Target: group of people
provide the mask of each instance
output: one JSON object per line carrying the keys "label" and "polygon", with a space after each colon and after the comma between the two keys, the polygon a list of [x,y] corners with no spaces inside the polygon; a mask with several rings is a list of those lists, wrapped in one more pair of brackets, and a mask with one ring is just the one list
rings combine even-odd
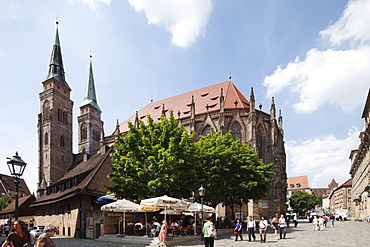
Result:
{"label": "group of people", "polygon": [[334,227],[335,217],[334,215],[330,215],[329,217],[324,215],[320,216],[322,217],[318,216],[317,216],[312,219],[313,226],[313,230],[317,230],[320,231],[325,230],[323,229],[327,227],[327,223],[330,221],[331,228],[332,227]]}
{"label": "group of people", "polygon": [[[286,237],[287,229],[285,229],[289,227],[289,218],[285,218],[282,213],[279,217],[276,213],[274,217],[270,217],[269,221],[262,215],[258,225],[251,215],[248,217],[248,221],[246,223],[246,230],[248,234],[248,241],[256,241],[255,233],[258,227],[259,230],[260,240],[261,244],[262,243],[266,242],[266,238],[267,230],[271,227],[274,231],[274,239],[285,239]],[[243,241],[242,233],[243,223],[239,220],[237,220],[236,225],[234,230],[234,234],[236,235],[235,241],[238,241],[238,238]],[[297,217],[295,214],[293,217],[294,226],[297,227],[298,223]]]}
{"label": "group of people", "polygon": [[46,225],[44,229],[44,233],[37,238],[36,237],[33,232],[28,231],[27,225],[21,220],[17,220],[13,223],[12,227],[7,235],[6,239],[0,247],[25,247],[23,246],[32,247],[56,247],[51,239],[54,235],[56,231],[58,231],[57,227],[51,224]]}
{"label": "group of people", "polygon": [[0,225],[0,237],[3,233],[5,236],[8,236],[10,230],[10,226],[7,224],[3,225]]}

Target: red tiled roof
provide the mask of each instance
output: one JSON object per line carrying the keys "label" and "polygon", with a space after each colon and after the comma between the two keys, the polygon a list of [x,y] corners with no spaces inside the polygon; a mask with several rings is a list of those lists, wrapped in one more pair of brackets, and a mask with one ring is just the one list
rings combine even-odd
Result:
{"label": "red tiled roof", "polygon": [[75,177],[79,175],[87,172],[88,174],[78,185],[68,189],[47,195],[48,194],[44,194],[35,201],[32,206],[37,206],[41,205],[50,204],[63,200],[80,193],[84,194],[93,195],[98,197],[105,194],[107,191],[104,187],[104,185],[114,185],[107,177],[110,172],[111,174],[110,167],[113,163],[110,156],[113,148],[109,148],[105,154],[103,155],[99,153],[94,155],[89,159],[78,164],[75,168],[70,171],[55,184],[56,185],[62,183],[71,178]]}
{"label": "red tiled roof", "polygon": [[327,194],[330,190],[331,189],[325,188],[314,188],[310,190],[317,196],[323,195],[323,196]]}
{"label": "red tiled roof", "polygon": [[349,179],[341,185],[339,186],[341,187],[345,187],[352,186],[352,178]]}
{"label": "red tiled roof", "polygon": [[[235,102],[238,101],[237,108],[249,108],[249,102],[231,81],[226,81],[221,83],[220,83],[174,96],[153,102],[150,103],[138,112],[139,120],[145,120],[146,115],[149,114],[156,122],[160,117],[164,107],[166,111],[172,110],[176,118],[178,112],[181,112],[180,118],[190,117],[190,106],[192,102],[192,97],[194,97],[195,109],[195,115],[206,112],[207,104],[209,108],[209,111],[220,110],[220,103],[221,89],[223,90],[224,102],[224,109],[231,109],[235,108]],[[136,114],[135,114],[120,125],[120,131],[124,132],[128,131],[128,122],[134,123]]]}
{"label": "red tiled roof", "polygon": [[[306,176],[298,176],[296,177],[288,177],[287,180],[287,188],[288,190],[303,189],[307,189],[309,188],[308,181],[308,177]],[[293,184],[294,186],[294,188],[291,188],[290,185]],[[300,184],[300,187],[297,187],[296,184]]]}
{"label": "red tiled roof", "polygon": [[329,185],[328,186],[329,188],[333,187],[337,187],[338,185],[338,183],[336,182],[334,178],[333,178]]}

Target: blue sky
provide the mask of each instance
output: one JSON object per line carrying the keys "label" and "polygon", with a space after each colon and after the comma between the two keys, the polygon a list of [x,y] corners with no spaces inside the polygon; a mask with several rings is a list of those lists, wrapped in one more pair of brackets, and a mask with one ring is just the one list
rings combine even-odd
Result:
{"label": "blue sky", "polygon": [[91,53],[99,107],[102,109],[106,135],[113,132],[117,119],[122,122],[149,103],[151,99],[158,100],[228,80],[230,73],[235,84],[248,99],[253,86],[257,104],[262,103],[264,111],[270,111],[271,97],[275,97],[276,108],[282,110],[286,144],[288,176],[308,175],[310,187],[327,187],[333,177],[341,184],[348,179],[350,166],[349,153],[359,145],[358,135],[365,124],[361,117],[370,83],[370,0],[345,1],[339,0],[282,0],[278,1],[216,0],[56,0],[42,1],[2,0],[0,4],[0,122],[0,149],[1,173],[8,174],[5,160],[16,152],[28,163],[24,176],[32,192],[36,190],[37,175],[37,115],[40,111],[38,94],[43,90],[41,83],[47,74],[50,56],[55,37],[55,22],[58,17],[62,52],[67,81],[72,89],[72,99],[74,103],[74,150],[77,150],[77,118],[83,98],[88,75],[89,57]]}

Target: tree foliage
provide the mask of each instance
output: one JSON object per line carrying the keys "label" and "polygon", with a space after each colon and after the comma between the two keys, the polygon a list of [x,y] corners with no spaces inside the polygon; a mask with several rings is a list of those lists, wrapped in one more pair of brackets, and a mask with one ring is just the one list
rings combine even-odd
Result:
{"label": "tree foliage", "polygon": [[12,198],[6,195],[1,197],[0,198],[0,211],[1,211],[7,207],[12,201]]}
{"label": "tree foliage", "polygon": [[133,124],[129,123],[130,131],[125,135],[119,138],[114,146],[117,151],[111,155],[114,162],[111,168],[113,172],[108,176],[116,185],[108,188],[110,191],[115,192],[118,196],[133,199],[142,199],[151,196],[160,196],[165,194],[170,196],[182,198],[189,198],[197,185],[196,164],[193,159],[194,147],[194,140],[193,135],[189,135],[183,126],[178,127],[172,111],[168,119],[162,116],[160,122],[156,122],[148,115],[148,120],[146,125],[142,121],[137,129]]}
{"label": "tree foliage", "polygon": [[129,122],[130,131],[126,134],[119,137],[114,147],[117,151],[111,155],[114,163],[111,167],[112,173],[108,176],[115,185],[107,188],[119,197],[140,200],[149,197],[167,195],[179,198],[189,198],[196,193],[201,184],[206,188],[205,202],[213,206],[222,202],[226,205],[243,204],[250,199],[258,199],[263,197],[269,186],[267,181],[270,177],[274,166],[270,164],[266,165],[258,158],[258,154],[252,150],[251,146],[247,144],[241,144],[239,140],[234,140],[230,133],[223,136],[213,130],[206,136],[201,136],[199,141],[195,143],[194,134],[189,134],[183,126],[179,126],[171,111],[169,118],[161,117],[160,122],[156,122],[148,115],[146,125],[141,121],[139,129]]}
{"label": "tree foliage", "polygon": [[298,213],[301,215],[303,215],[308,211],[315,208],[317,206],[321,206],[322,202],[322,196],[318,196],[317,198],[315,194],[309,194],[309,193],[305,191],[298,190],[293,192],[292,196],[290,198],[290,205],[294,212]]}
{"label": "tree foliage", "polygon": [[197,158],[201,163],[203,173],[199,175],[202,178],[200,182],[206,187],[206,196],[205,198],[213,207],[222,202],[226,205],[232,206],[236,204],[242,205],[250,199],[258,199],[264,196],[269,187],[267,181],[272,173],[274,166],[271,164],[266,165],[258,158],[258,154],[252,150],[250,144],[242,144],[239,140],[233,140],[231,133],[221,136],[220,133],[212,130],[207,136],[201,136],[199,141],[195,144],[197,151]]}

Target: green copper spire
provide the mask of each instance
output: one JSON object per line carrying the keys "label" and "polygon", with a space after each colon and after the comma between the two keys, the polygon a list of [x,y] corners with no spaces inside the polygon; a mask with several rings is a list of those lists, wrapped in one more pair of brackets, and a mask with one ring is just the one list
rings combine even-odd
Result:
{"label": "green copper spire", "polygon": [[62,58],[61,49],[59,38],[58,26],[58,22],[55,23],[57,24],[56,31],[55,43],[53,46],[50,62],[49,66],[49,70],[48,74],[45,79],[46,80],[51,79],[49,78],[54,78],[60,82],[64,85],[69,89],[71,89],[65,79],[65,75]]}
{"label": "green copper spire", "polygon": [[80,107],[84,106],[89,104],[93,106],[100,111],[102,111],[101,110],[97,103],[97,99],[96,94],[94,82],[93,72],[92,63],[92,59],[91,61],[92,56],[90,56],[90,60],[89,75],[85,93],[84,100],[81,105]]}

